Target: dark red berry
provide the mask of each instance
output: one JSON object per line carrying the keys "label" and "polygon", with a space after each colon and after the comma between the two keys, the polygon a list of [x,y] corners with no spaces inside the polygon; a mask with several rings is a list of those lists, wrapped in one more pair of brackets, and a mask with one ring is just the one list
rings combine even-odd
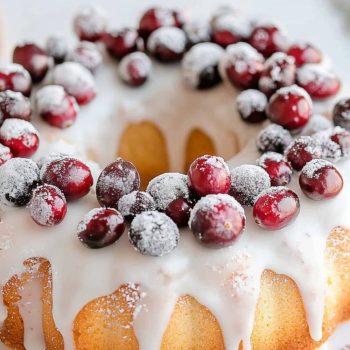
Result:
{"label": "dark red berry", "polygon": [[121,59],[125,56],[129,54],[138,50],[138,46],[139,40],[138,34],[136,30],[128,28],[125,28],[119,31],[114,31],[108,32],[103,36],[103,41],[109,54],[113,57],[117,59]]}
{"label": "dark red berry", "polygon": [[339,92],[341,85],[339,78],[331,71],[319,64],[307,64],[298,69],[297,74],[297,81],[298,85],[305,89],[308,93],[313,99],[325,99],[331,97],[335,95]]}
{"label": "dark red berry", "polygon": [[231,180],[229,168],[223,159],[219,157],[207,155],[204,155],[194,160],[190,166],[188,173],[188,177],[189,185],[198,196],[205,196],[209,194],[217,194],[221,193],[224,194],[229,192],[231,184]]}
{"label": "dark red berry", "polygon": [[23,93],[23,95],[28,96],[30,95],[32,87],[32,81],[28,71],[24,69],[21,65],[17,64],[9,64],[0,67],[0,91],[9,90]]}
{"label": "dark red berry", "polygon": [[79,240],[86,246],[94,249],[106,247],[116,242],[122,235],[125,229],[125,224],[123,216],[116,210],[111,208],[95,208],[88,213],[78,225],[77,232]]}
{"label": "dark red berry", "polygon": [[24,158],[32,156],[37,150],[39,146],[39,136],[38,132],[30,122],[20,119],[10,118],[6,119],[0,128],[0,143],[10,148],[12,153],[16,157],[24,157]]}
{"label": "dark red berry", "polygon": [[103,170],[98,179],[96,189],[97,198],[101,206],[117,208],[118,203],[121,197],[134,191],[138,191],[140,187],[140,177],[138,172],[134,165],[130,162],[119,158],[116,161],[110,164]]}
{"label": "dark red berry", "polygon": [[195,236],[201,243],[210,248],[220,248],[228,246],[234,243],[237,238],[241,235],[245,228],[246,220],[243,208],[234,198],[226,194],[218,194],[216,195],[209,195],[200,199],[194,207],[190,215],[189,226]]}
{"label": "dark red berry", "polygon": [[118,68],[119,75],[122,80],[127,84],[131,86],[139,86],[145,83],[148,79],[151,73],[152,67],[152,63],[148,56],[142,52],[135,52],[125,56],[120,62]]}
{"label": "dark red berry", "polygon": [[292,223],[298,215],[300,210],[300,204],[299,199],[296,193],[286,187],[272,187],[259,195],[254,204],[253,211],[253,216],[256,223],[262,228],[270,230],[279,230]]}
{"label": "dark red berry", "polygon": [[1,144],[0,145],[0,166],[2,165],[7,161],[12,158],[13,158],[13,154],[11,152],[10,148],[7,147]]}
{"label": "dark red berry", "polygon": [[348,131],[350,131],[350,98],[342,98],[342,99],[338,101],[334,107],[333,112],[333,120],[335,125],[343,128],[347,130]]}
{"label": "dark red berry", "polygon": [[251,45],[266,57],[270,56],[276,52],[285,51],[287,42],[286,37],[284,32],[274,24],[257,24],[250,35],[249,42]]}
{"label": "dark red berry", "polygon": [[323,153],[322,148],[319,142],[313,138],[309,136],[302,136],[299,137],[291,143],[286,151],[286,155],[287,159],[295,170],[300,171],[304,166],[307,163],[313,159],[317,159],[321,158]]}
{"label": "dark red berry", "polygon": [[261,75],[259,82],[259,89],[263,92],[268,96],[271,96],[278,88],[289,86],[294,84],[296,75],[296,68],[294,58],[285,54],[281,52],[277,52],[265,61],[264,68]]}
{"label": "dark red berry", "polygon": [[190,216],[191,211],[193,207],[193,203],[188,200],[188,199],[181,197],[172,201],[167,207],[165,212],[179,227],[186,226],[188,223]]}
{"label": "dark red berry", "polygon": [[264,59],[262,55],[247,43],[241,42],[239,43],[230,45],[227,47],[220,63],[220,70],[223,76],[224,76],[236,87],[244,89],[257,87],[258,83],[264,64]]}
{"label": "dark red berry", "polygon": [[295,60],[295,64],[299,67],[305,64],[314,63],[320,63],[322,60],[322,54],[320,50],[311,44],[309,43],[296,43],[291,45],[287,51],[288,55],[293,56]]}
{"label": "dark red berry", "polygon": [[152,211],[156,210],[156,204],[154,200],[150,194],[146,192],[138,191],[134,191],[121,197],[118,203],[118,211],[126,218],[130,219],[137,215],[145,211]]}
{"label": "dark red berry", "polygon": [[274,152],[267,152],[260,157],[257,161],[257,164],[263,168],[268,174],[270,178],[272,186],[284,186],[290,183],[292,176],[293,171],[291,165],[285,158],[282,154]]}
{"label": "dark red berry", "polygon": [[333,164],[325,160],[316,159],[307,163],[303,168],[300,174],[299,181],[300,186],[304,194],[308,197],[314,200],[318,200],[329,199],[334,197],[339,194],[343,187],[343,179],[340,173]]}
{"label": "dark red berry", "polygon": [[79,63],[93,73],[98,69],[102,62],[102,56],[96,44],[86,41],[81,41],[67,56],[67,60],[70,61]]}
{"label": "dark red berry", "polygon": [[65,59],[68,52],[68,46],[66,41],[64,37],[58,36],[51,36],[47,39],[45,48],[47,53],[47,54],[53,58],[55,63],[58,64],[63,63]]}
{"label": "dark red berry", "polygon": [[39,225],[49,227],[57,225],[63,220],[66,214],[67,210],[67,204],[65,198],[63,194],[57,187],[50,185],[43,185],[36,188],[33,192],[32,197],[29,204],[29,210],[31,218]]}
{"label": "dark red berry", "polygon": [[342,156],[345,157],[349,155],[350,153],[350,133],[346,130],[340,127],[335,127],[331,136],[331,140],[336,143],[340,146]]}
{"label": "dark red berry", "polygon": [[93,178],[89,167],[79,160],[71,157],[63,157],[47,163],[41,170],[41,176],[44,183],[56,186],[63,192],[67,200],[76,200],[88,194],[93,183]]}
{"label": "dark red berry", "polygon": [[31,119],[31,107],[30,100],[21,93],[20,92],[16,92],[9,90],[4,91],[0,92],[0,126],[4,120],[8,118],[13,118],[22,119],[28,121]]}
{"label": "dark red berry", "polygon": [[13,62],[21,65],[29,72],[34,83],[42,81],[48,71],[49,67],[50,59],[48,55],[44,50],[33,43],[29,43],[27,44],[19,45],[14,49],[13,56]]}
{"label": "dark red berry", "polygon": [[162,256],[168,254],[177,247],[180,236],[178,227],[169,217],[163,213],[155,211],[147,211],[137,215],[131,223],[129,234],[129,241],[137,251],[144,255],[153,256]]}
{"label": "dark red berry", "polygon": [[267,104],[267,99],[265,95],[258,90],[250,89],[245,90],[239,94],[236,100],[237,108],[240,115],[243,120],[249,123],[258,123],[263,121],[266,119],[266,115],[265,111]]}
{"label": "dark red berry", "polygon": [[306,125],[312,114],[312,102],[306,91],[295,85],[282,88],[276,91],[274,95],[271,97],[266,110],[268,116],[272,122],[280,125],[287,129],[292,130],[299,129]]}

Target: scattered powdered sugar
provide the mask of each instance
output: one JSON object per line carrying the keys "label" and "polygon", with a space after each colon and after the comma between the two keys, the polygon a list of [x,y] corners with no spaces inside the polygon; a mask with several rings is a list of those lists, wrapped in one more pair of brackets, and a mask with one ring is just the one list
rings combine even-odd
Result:
{"label": "scattered powdered sugar", "polygon": [[281,95],[286,95],[284,96],[292,95],[297,96],[304,97],[310,106],[311,109],[313,105],[312,100],[310,96],[305,89],[295,84],[294,84],[290,86],[283,87],[277,90],[275,94],[271,97],[271,100],[275,98],[276,96]]}
{"label": "scattered powdered sugar", "polygon": [[149,57],[145,53],[141,52],[135,52],[125,56],[120,62],[118,68],[118,72],[121,79],[126,82],[129,82],[131,78],[130,68],[133,64],[137,65],[138,75],[142,77],[148,77],[152,70],[152,63]]}
{"label": "scattered powdered sugar", "polygon": [[162,256],[169,253],[176,248],[180,237],[179,230],[175,223],[166,215],[162,213],[154,211],[146,211],[136,216],[131,224],[129,232],[129,240],[136,250],[145,255],[156,256]]}
{"label": "scattered powdered sugar", "polygon": [[239,37],[246,38],[251,34],[251,23],[246,17],[236,15],[234,11],[229,11],[231,12],[226,12],[214,17],[211,23],[212,32],[221,31],[227,31],[233,33]]}
{"label": "scattered powdered sugar", "polygon": [[305,164],[301,172],[301,174],[302,174],[309,178],[313,178],[317,179],[320,175],[319,170],[320,170],[325,167],[330,167],[334,168],[333,164],[326,160],[320,159],[314,159]]}
{"label": "scattered powdered sugar", "polygon": [[67,57],[67,61],[71,61],[79,63],[91,71],[95,71],[102,63],[102,56],[96,44],[86,41],[81,41],[73,50],[68,53]]}
{"label": "scattered powdered sugar", "polygon": [[328,80],[332,80],[337,78],[336,74],[323,64],[305,64],[297,70],[297,79],[300,84],[305,85],[306,85],[313,82],[317,84],[321,84],[327,81]]}
{"label": "scattered powdered sugar", "polygon": [[186,22],[184,25],[183,29],[185,32],[190,43],[192,44],[196,44],[210,41],[210,27],[208,22],[206,21],[201,21],[197,20],[199,21],[194,21]]}
{"label": "scattered powdered sugar", "polygon": [[153,198],[149,193],[140,191],[134,191],[121,197],[118,203],[118,211],[125,217],[129,216],[133,216],[142,212],[147,211],[152,211],[156,210],[156,206],[155,202]]}
{"label": "scattered powdered sugar", "polygon": [[[317,132],[331,128],[332,128],[333,124],[328,118],[323,115],[319,114],[316,114],[312,115],[309,121],[303,129],[302,131],[302,135],[309,136]],[[350,115],[349,113],[349,117],[350,119]]]}
{"label": "scattered powdered sugar", "polygon": [[184,31],[176,27],[162,27],[152,32],[152,33],[148,39],[147,44],[147,49],[152,53],[154,53],[158,47],[164,47],[176,53],[183,53],[186,47],[187,39]]}
{"label": "scattered powdered sugar", "polygon": [[0,129],[0,137],[5,140],[19,139],[23,136],[31,134],[37,135],[38,136],[39,134],[35,127],[29,122],[21,119],[14,118],[10,118],[5,120]]}
{"label": "scattered powdered sugar", "polygon": [[254,111],[264,112],[268,101],[266,95],[261,92],[261,91],[253,89],[248,89],[240,93],[236,100],[237,107],[240,114],[244,119],[248,118]]}
{"label": "scattered powdered sugar", "polygon": [[254,202],[256,197],[264,190],[271,186],[270,178],[268,174],[265,170],[260,167],[255,165],[245,164],[232,169],[231,170],[231,179],[232,183],[231,190],[231,194],[243,205],[252,206]]}
{"label": "scattered powdered sugar", "polygon": [[79,34],[81,29],[85,33],[92,35],[99,34],[105,30],[106,26],[106,17],[104,12],[101,8],[94,6],[86,6],[79,11],[75,17],[74,21],[74,25],[77,32]]}
{"label": "scattered powdered sugar", "polygon": [[177,173],[165,173],[156,177],[150,181],[147,187],[147,192],[152,196],[155,201],[156,205],[159,210],[165,211],[168,205],[174,200],[180,197],[187,199],[189,198],[189,190],[187,182],[187,176],[183,174]]}
{"label": "scattered powdered sugar", "polygon": [[289,131],[285,129],[281,126],[277,124],[271,124],[260,131],[257,137],[257,141],[256,142],[258,150],[262,152],[272,151],[280,153],[283,153],[288,146],[293,140],[293,139]]}

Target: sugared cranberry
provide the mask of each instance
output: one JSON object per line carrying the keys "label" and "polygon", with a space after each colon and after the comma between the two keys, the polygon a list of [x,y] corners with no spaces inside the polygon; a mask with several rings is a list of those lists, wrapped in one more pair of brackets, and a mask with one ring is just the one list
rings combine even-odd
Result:
{"label": "sugared cranberry", "polygon": [[262,71],[263,70],[264,60],[263,56],[251,46],[246,43],[240,42],[240,43],[229,45],[226,50],[220,62],[220,71],[223,77],[225,77],[236,87],[244,89],[256,87]]}
{"label": "sugared cranberry", "polygon": [[298,69],[297,74],[297,80],[298,84],[307,91],[310,96],[314,99],[325,99],[333,96],[339,92],[341,85],[339,78],[331,71],[319,64],[307,64]]}
{"label": "sugared cranberry", "polygon": [[130,162],[119,158],[116,161],[108,165],[101,173],[98,179],[96,189],[97,198],[101,206],[117,208],[118,203],[121,197],[134,191],[138,191],[140,186],[140,177],[138,172],[134,165]]}
{"label": "sugared cranberry", "polygon": [[270,57],[273,53],[278,52],[285,51],[287,42],[285,34],[280,28],[274,24],[257,24],[250,35],[249,42],[251,45],[266,57]]}
{"label": "sugared cranberry", "polygon": [[48,71],[49,67],[50,60],[48,54],[44,50],[33,43],[29,43],[27,44],[19,45],[14,49],[13,56],[13,62],[21,65],[29,72],[34,83],[42,81]]}
{"label": "sugared cranberry", "polygon": [[[220,83],[222,79],[219,73],[218,66],[220,60],[224,52],[224,51],[219,45],[212,43],[200,43],[193,46],[184,56],[182,63],[182,73],[186,84],[195,89],[208,89],[213,87]],[[205,57],[205,60],[202,58]]]}
{"label": "sugared cranberry", "polygon": [[194,160],[190,166],[188,173],[188,177],[189,185],[198,196],[205,196],[209,194],[217,194],[221,193],[224,194],[229,192],[231,184],[230,172],[228,167],[224,160],[220,157],[212,156],[208,155],[204,155]]}
{"label": "sugared cranberry", "polygon": [[265,190],[271,186],[270,178],[267,172],[259,166],[246,164],[247,165],[242,165],[232,169],[231,172],[231,189],[230,193],[239,203],[243,205],[252,206],[256,198],[261,192]]}
{"label": "sugared cranberry", "polygon": [[24,69],[21,65],[17,64],[9,64],[7,65],[0,66],[0,91],[10,90],[23,93],[23,95],[28,96],[30,95],[32,87],[32,81],[30,75],[27,70]]}
{"label": "sugared cranberry", "polygon": [[266,111],[268,116],[272,122],[280,125],[287,129],[292,130],[299,129],[306,125],[312,114],[312,102],[306,91],[295,85],[282,88],[276,91],[274,95],[271,97]]}
{"label": "sugared cranberry", "polygon": [[58,36],[51,36],[47,39],[45,47],[47,54],[53,58],[55,63],[58,64],[63,63],[65,59],[68,52],[68,46],[66,41],[64,37]]}
{"label": "sugared cranberry", "polygon": [[86,246],[93,249],[106,247],[117,241],[122,235],[125,229],[125,224],[123,216],[116,210],[111,208],[95,208],[85,215],[82,221],[78,224],[77,231],[79,240]]}
{"label": "sugared cranberry", "polygon": [[341,150],[342,156],[345,157],[349,155],[350,153],[350,133],[346,130],[340,127],[336,127],[333,131],[331,136],[331,140],[339,145]]}
{"label": "sugared cranberry", "polygon": [[166,26],[175,26],[176,22],[173,14],[171,10],[164,8],[158,7],[156,8],[152,8],[146,11],[141,18],[139,22],[139,26],[138,31],[141,37],[147,39],[152,32],[161,27]]}
{"label": "sugared cranberry", "polygon": [[259,82],[259,89],[267,95],[270,96],[279,88],[289,86],[294,84],[295,80],[296,72],[296,68],[294,58],[285,54],[281,52],[277,52],[267,59],[264,66]]}
{"label": "sugared cranberry", "polygon": [[171,202],[167,207],[165,212],[179,227],[186,226],[188,223],[190,216],[191,211],[193,207],[193,203],[187,199],[180,197]]}
{"label": "sugared cranberry", "polygon": [[270,151],[274,152],[283,153],[288,146],[293,140],[293,139],[289,131],[285,129],[281,126],[276,124],[270,124],[259,132],[256,142],[258,150],[263,153]]}
{"label": "sugared cranberry", "polygon": [[303,168],[305,164],[313,159],[318,159],[322,157],[322,148],[319,142],[313,138],[309,136],[303,136],[299,137],[291,143],[286,151],[286,155],[287,159],[295,170],[299,171]]}
{"label": "sugared cranberry", "polygon": [[162,62],[170,62],[179,61],[182,57],[186,49],[187,39],[184,31],[176,27],[163,27],[154,31],[149,37],[147,44],[147,48],[150,53],[157,59]]}
{"label": "sugared cranberry", "polygon": [[56,85],[61,85],[69,95],[74,96],[78,104],[83,105],[89,103],[96,95],[96,88],[94,79],[90,71],[80,64],[76,62],[66,62],[56,66],[53,71],[52,76],[52,83]]}
{"label": "sugared cranberry", "polygon": [[10,90],[5,90],[7,91],[0,92],[0,126],[4,119],[11,118],[23,119],[24,120],[29,121],[31,117],[31,105],[29,99],[19,92],[15,92]]}
{"label": "sugared cranberry", "polygon": [[145,83],[149,77],[151,73],[152,67],[152,63],[148,56],[142,52],[135,52],[125,56],[120,62],[118,69],[119,75],[122,80],[127,84],[131,86],[139,86]]}
{"label": "sugared cranberry", "polygon": [[187,37],[188,45],[191,46],[201,43],[209,42],[211,40],[210,35],[210,26],[208,22],[206,21],[192,21],[190,22],[186,22],[184,25],[183,30],[184,30]]}
{"label": "sugared cranberry", "polygon": [[62,158],[56,159],[46,164],[41,170],[41,177],[43,182],[58,187],[64,194],[67,200],[73,200],[78,199],[88,194],[93,183],[92,175],[89,167],[79,160],[71,157],[64,157]]}
{"label": "sugared cranberry", "polygon": [[99,7],[88,6],[81,9],[76,15],[73,23],[74,29],[80,40],[85,41],[90,41],[94,42],[101,39],[106,29],[107,23],[105,15]]}
{"label": "sugared cranberry", "polygon": [[67,55],[67,60],[79,63],[89,70],[94,73],[101,64],[102,62],[102,56],[98,49],[97,45],[91,42],[86,41],[82,41]]}
{"label": "sugared cranberry", "polygon": [[154,200],[150,194],[146,192],[140,191],[134,191],[121,197],[118,203],[118,211],[126,218],[130,219],[139,214],[145,211],[152,211],[156,210],[156,204]]}
{"label": "sugared cranberry", "polygon": [[265,94],[257,90],[252,89],[248,89],[240,93],[237,98],[236,101],[238,111],[242,119],[243,120],[249,123],[258,123],[265,120],[266,116],[265,110],[268,102]]}
{"label": "sugared cranberry", "polygon": [[320,50],[311,44],[309,43],[296,43],[291,45],[287,51],[288,55],[293,56],[295,59],[295,64],[299,67],[305,64],[314,63],[320,63],[322,60],[322,54]]}
{"label": "sugared cranberry", "polygon": [[56,85],[48,85],[43,87],[39,90],[36,95],[36,108],[39,115],[47,122],[51,125],[60,128],[66,128],[70,126],[75,122],[79,108],[74,97],[69,95],[64,91],[63,87]]}
{"label": "sugared cranberry", "polygon": [[69,155],[64,153],[58,152],[53,152],[39,158],[36,162],[40,170],[54,160],[61,159],[65,157],[69,157]]}
{"label": "sugared cranberry", "polygon": [[332,129],[327,129],[329,130],[320,131],[312,135],[313,140],[320,145],[322,151],[322,155],[320,158],[333,162],[336,162],[340,160],[342,156],[342,152],[339,144],[335,142],[331,139],[332,131]]}
{"label": "sugared cranberry", "polygon": [[307,163],[303,168],[300,174],[299,181],[300,186],[304,194],[308,197],[314,200],[318,200],[329,199],[334,197],[339,194],[343,187],[343,179],[340,173],[334,165],[328,161],[319,159],[315,159]]}
{"label": "sugared cranberry", "polygon": [[291,190],[285,187],[272,187],[259,195],[254,204],[253,211],[253,216],[256,223],[262,228],[270,230],[279,230],[292,223],[298,215],[300,210],[300,203],[297,194]]}
{"label": "sugared cranberry", "polygon": [[241,235],[244,230],[246,222],[246,218],[242,206],[233,198],[226,194],[219,194],[215,195],[209,195],[200,199],[192,210],[189,222],[189,226],[195,236],[201,243],[210,248],[220,248],[228,246],[234,243],[237,238]]}
{"label": "sugared cranberry", "polygon": [[33,189],[39,184],[40,180],[39,173],[39,169],[35,162],[29,159],[21,158],[13,158],[8,160],[2,165],[0,167],[0,203],[11,206],[25,206],[31,198]]}
{"label": "sugared cranberry", "polygon": [[267,152],[260,157],[257,161],[257,164],[263,168],[268,174],[270,178],[272,186],[284,186],[290,183],[292,176],[293,171],[291,165],[285,158],[282,154],[274,152]]}
{"label": "sugared cranberry", "polygon": [[147,211],[137,215],[136,216],[131,224],[129,232],[129,241],[137,251],[144,255],[153,256],[157,257],[166,255],[176,248],[180,237],[178,228],[174,222],[169,217],[163,213],[152,211]]}
{"label": "sugared cranberry", "polygon": [[33,192],[32,197],[29,204],[29,210],[31,218],[39,225],[49,227],[57,225],[63,220],[66,214],[67,210],[67,204],[65,198],[63,194],[57,187],[50,185],[43,185],[36,188]]}
{"label": "sugared cranberry", "polygon": [[39,136],[38,132],[30,122],[21,119],[9,118],[11,119],[6,119],[0,129],[0,142],[4,145],[10,148],[12,153],[16,157],[24,157],[24,158],[32,156],[37,150],[39,146]]}
{"label": "sugared cranberry", "polygon": [[333,120],[335,125],[343,128],[347,130],[348,131],[350,131],[350,98],[342,98],[342,99],[338,101],[334,107],[333,112]]}
{"label": "sugared cranberry", "polygon": [[13,158],[13,154],[11,152],[10,148],[7,147],[1,144],[0,145],[0,166],[2,165],[7,161],[12,158]]}
{"label": "sugared cranberry", "polygon": [[113,57],[117,59],[121,59],[125,56],[129,54],[138,50],[138,45],[139,39],[137,31],[129,28],[125,28],[119,31],[114,31],[108,32],[103,36],[103,41],[109,54]]}

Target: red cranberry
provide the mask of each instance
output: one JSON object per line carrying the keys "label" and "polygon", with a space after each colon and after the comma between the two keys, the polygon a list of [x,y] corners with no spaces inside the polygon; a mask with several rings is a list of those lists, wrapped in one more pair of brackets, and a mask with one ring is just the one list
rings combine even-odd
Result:
{"label": "red cranberry", "polygon": [[235,199],[228,195],[224,194],[218,194],[216,195],[209,195],[200,199],[194,207],[191,213],[189,223],[190,228],[195,236],[201,243],[210,248],[220,248],[228,246],[234,243],[234,242],[244,230],[246,222],[246,218],[242,207]]}
{"label": "red cranberry", "polygon": [[85,41],[81,41],[75,48],[75,49],[68,54],[67,60],[79,63],[93,73],[95,72],[102,62],[102,56],[98,49],[97,45],[91,42]]}
{"label": "red cranberry", "polygon": [[175,26],[176,22],[173,14],[171,10],[159,7],[155,8],[152,8],[146,11],[141,18],[139,24],[139,28],[138,30],[141,37],[147,39],[152,32],[161,27],[166,26]]}
{"label": "red cranberry", "polygon": [[343,187],[343,179],[340,173],[333,164],[325,160],[316,159],[307,163],[302,170],[300,174],[299,181],[300,186],[304,194],[308,197],[314,200],[318,200],[329,199],[334,197],[339,194]]}
{"label": "red cranberry", "polygon": [[32,156],[37,150],[39,146],[39,136],[38,132],[30,122],[21,119],[9,118],[11,119],[6,119],[0,129],[0,142],[4,145],[10,148],[12,153],[16,157],[24,157],[24,158]]}
{"label": "red cranberry", "polygon": [[50,185],[43,185],[36,188],[33,193],[31,200],[29,204],[29,210],[31,218],[39,225],[49,227],[57,225],[62,222],[66,214],[67,210],[67,204],[65,198],[63,194],[57,187]]}
{"label": "red cranberry", "polygon": [[56,64],[59,64],[64,62],[67,54],[68,52],[68,48],[67,43],[64,37],[58,36],[51,36],[47,39],[45,48],[48,55],[51,56]]}
{"label": "red cranberry", "polygon": [[139,39],[137,31],[133,29],[127,28],[117,31],[107,32],[104,36],[103,41],[109,54],[113,57],[117,59],[121,59],[125,56],[129,54],[138,50],[138,45]]}
{"label": "red cranberry", "polygon": [[69,95],[74,96],[78,104],[82,105],[87,104],[96,96],[96,88],[94,79],[90,71],[80,64],[76,62],[65,62],[65,63],[58,65],[54,68],[52,76],[53,76],[52,83],[56,85],[61,85]]}
{"label": "red cranberry", "polygon": [[43,87],[37,92],[36,97],[36,105],[37,111],[41,117],[51,125],[60,128],[66,128],[70,126],[75,122],[79,108],[74,97],[70,96],[64,91],[63,87],[56,85],[48,85]]}
{"label": "red cranberry", "polygon": [[50,60],[48,55],[43,49],[32,43],[27,44],[19,45],[14,49],[13,56],[13,62],[21,65],[29,72],[34,83],[42,81],[48,71],[49,67]]}
{"label": "red cranberry", "polygon": [[7,147],[1,144],[0,145],[0,166],[2,165],[7,161],[12,158],[13,158],[13,154],[11,152],[10,148]]}
{"label": "red cranberry", "polygon": [[126,218],[130,219],[137,215],[145,211],[151,211],[156,210],[156,204],[154,200],[150,194],[146,192],[138,191],[134,191],[121,197],[118,203],[118,211]]}
{"label": "red cranberry", "polygon": [[125,56],[120,62],[118,69],[120,78],[127,84],[131,86],[139,86],[145,83],[148,79],[151,73],[152,67],[152,63],[148,56],[142,52],[135,52]]}
{"label": "red cranberry", "polygon": [[285,34],[280,28],[273,24],[260,24],[256,25],[251,34],[249,39],[249,43],[256,49],[266,57],[270,56],[276,52],[285,51],[286,47],[286,42],[287,42]]}
{"label": "red cranberry", "polygon": [[97,198],[101,206],[117,208],[118,203],[121,197],[133,191],[139,190],[140,184],[140,177],[138,172],[134,165],[130,162],[119,158],[116,161],[110,164],[103,170],[98,179],[96,189]]}
{"label": "red cranberry", "polygon": [[292,177],[292,173],[293,173],[291,164],[286,160],[284,156],[279,153],[273,152],[267,152],[260,157],[257,161],[257,164],[263,168],[268,174],[270,178],[272,186],[284,186],[290,183]]}
{"label": "red cranberry", "polygon": [[9,64],[4,66],[0,66],[0,91],[10,90],[23,93],[23,95],[28,96],[30,95],[32,87],[32,81],[28,71],[24,69],[21,65],[15,64]]}
{"label": "red cranberry", "polygon": [[231,181],[230,172],[227,165],[223,159],[219,157],[206,155],[200,157],[193,161],[189,168],[188,175],[189,184],[196,194],[200,196],[204,196],[211,194],[228,193],[231,185]]}
{"label": "red cranberry", "polygon": [[88,6],[81,9],[77,14],[74,19],[73,26],[74,24],[74,29],[80,40],[85,41],[90,41],[94,42],[101,39],[106,29],[107,23],[106,18],[103,12],[99,7]]}
{"label": "red cranberry", "polygon": [[256,223],[262,228],[270,230],[276,230],[281,229],[290,224],[295,220],[299,213],[300,209],[300,203],[297,194],[291,190],[285,187],[272,187],[259,195],[254,204],[253,211],[253,216]]}
{"label": "red cranberry", "polygon": [[338,77],[332,72],[328,70],[319,64],[308,64],[298,69],[297,74],[297,81],[300,86],[306,90],[313,99],[325,99],[333,96],[339,92],[341,85]]}
{"label": "red cranberry", "polygon": [[191,211],[193,207],[193,203],[188,200],[188,199],[180,197],[171,202],[168,206],[166,210],[166,214],[180,227],[185,226],[187,225],[189,220]]}
{"label": "red cranberry", "polygon": [[276,93],[271,97],[266,111],[268,116],[272,122],[280,125],[287,129],[291,130],[300,129],[308,122],[312,112],[312,102],[308,94],[303,89],[296,86],[295,84],[291,86],[282,88],[276,91]]}
{"label": "red cranberry", "polygon": [[338,101],[334,107],[333,112],[333,120],[335,125],[343,128],[347,130],[348,131],[350,131],[350,98],[343,98],[339,101]]}
{"label": "red cranberry", "polygon": [[322,157],[322,148],[319,142],[309,136],[302,136],[299,137],[291,143],[286,151],[286,155],[287,159],[295,170],[299,171],[303,168],[305,164],[313,159],[317,159]]}
{"label": "red cranberry", "polygon": [[287,50],[288,55],[293,56],[295,59],[296,66],[299,67],[305,64],[314,63],[320,63],[322,60],[322,54],[320,50],[311,44],[309,43],[295,43],[289,47],[288,52]]}
{"label": "red cranberry", "polygon": [[14,118],[21,119],[28,121],[31,119],[31,105],[29,99],[25,97],[22,93],[9,90],[5,90],[7,91],[0,92],[0,126],[4,119],[10,118]]}
{"label": "red cranberry", "polygon": [[137,251],[144,255],[153,256],[163,256],[169,253],[177,247],[180,236],[179,230],[175,223],[165,214],[155,211],[146,211],[136,216],[132,222],[129,231],[129,241]]}
{"label": "red cranberry", "polygon": [[190,46],[195,45],[199,43],[203,43],[208,42],[211,40],[210,35],[210,27],[208,22],[206,21],[191,21],[185,23],[183,29],[185,32],[187,37],[188,43]]}
{"label": "red cranberry", "polygon": [[78,199],[88,194],[93,183],[93,178],[89,167],[82,162],[80,160],[68,157],[56,159],[46,164],[41,171],[42,176],[42,181],[47,184],[53,185],[59,188],[64,194],[68,201]]}
{"label": "red cranberry", "polygon": [[248,89],[240,93],[237,98],[236,101],[238,111],[242,119],[243,120],[249,123],[258,123],[266,119],[266,115],[265,111],[267,104],[267,99],[265,95],[261,92],[257,90],[252,89]]}
{"label": "red cranberry", "polygon": [[331,136],[331,140],[340,146],[341,152],[343,157],[349,156],[350,152],[350,134],[347,130],[343,129],[340,127],[336,127],[333,132]]}
{"label": "red cranberry", "polygon": [[296,72],[296,68],[293,57],[289,56],[281,52],[273,54],[269,59],[267,59],[264,65],[264,69],[261,75],[259,82],[259,89],[267,95],[270,96],[279,88],[289,86],[294,84],[295,80]]}
{"label": "red cranberry", "polygon": [[125,229],[125,224],[123,216],[116,210],[111,208],[95,208],[88,213],[78,225],[77,232],[79,240],[86,246],[93,249],[106,247],[116,242],[122,235]]}

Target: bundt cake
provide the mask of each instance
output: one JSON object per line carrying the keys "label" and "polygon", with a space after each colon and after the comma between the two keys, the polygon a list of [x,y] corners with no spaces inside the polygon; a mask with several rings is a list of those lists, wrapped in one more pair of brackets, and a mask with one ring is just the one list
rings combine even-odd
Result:
{"label": "bundt cake", "polygon": [[177,11],[159,7],[149,9],[142,16],[136,29],[114,30],[108,26],[104,12],[93,7],[85,7],[74,16],[74,29],[79,41],[74,47],[64,37],[51,36],[43,46],[27,41],[14,48],[12,62],[0,65],[0,282],[2,288],[0,314],[0,345],[10,349],[145,350],[230,350],[243,349],[266,350],[309,350],[321,348],[340,323],[350,319],[350,219],[347,206],[350,187],[350,100],[330,64],[319,49],[311,43],[292,42],[277,23],[246,17],[229,8],[218,9],[208,21],[192,22]]}

